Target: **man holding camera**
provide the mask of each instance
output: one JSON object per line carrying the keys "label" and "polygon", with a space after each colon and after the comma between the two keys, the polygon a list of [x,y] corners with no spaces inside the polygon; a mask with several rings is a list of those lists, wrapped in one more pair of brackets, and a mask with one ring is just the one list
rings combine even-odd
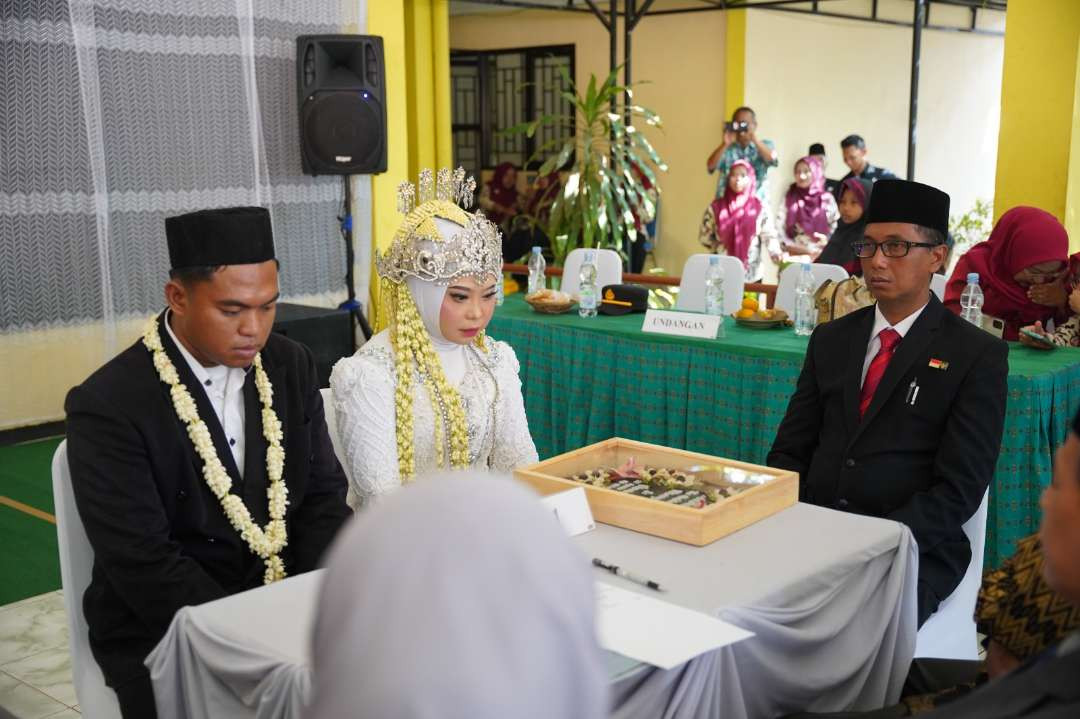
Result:
{"label": "man holding camera", "polygon": [[767,182],[769,169],[778,165],[778,155],[772,141],[758,139],[756,134],[757,124],[754,111],[748,107],[740,107],[733,114],[731,122],[725,123],[724,142],[712,152],[707,162],[707,168],[710,173],[719,172],[719,177],[716,197],[724,196],[728,171],[735,161],[745,160],[753,166],[757,181],[756,196],[763,201],[767,196]]}

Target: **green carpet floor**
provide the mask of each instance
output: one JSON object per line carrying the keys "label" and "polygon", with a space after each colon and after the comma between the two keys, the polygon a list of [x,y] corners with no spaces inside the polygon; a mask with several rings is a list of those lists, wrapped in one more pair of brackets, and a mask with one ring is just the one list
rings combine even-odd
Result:
{"label": "green carpet floor", "polygon": [[[0,505],[0,606],[60,588],[60,576],[56,529],[53,524],[5,505]],[[58,437],[0,448],[0,495],[4,496],[50,514],[54,513],[51,473],[52,457],[62,438]]]}

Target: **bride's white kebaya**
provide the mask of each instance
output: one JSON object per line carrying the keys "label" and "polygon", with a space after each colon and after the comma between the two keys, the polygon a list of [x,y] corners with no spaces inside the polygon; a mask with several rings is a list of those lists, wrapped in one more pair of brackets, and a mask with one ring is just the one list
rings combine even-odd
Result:
{"label": "bride's white kebaya", "polygon": [[381,282],[382,314],[388,325],[351,357],[341,360],[333,369],[331,384],[341,445],[350,482],[350,504],[355,507],[435,469],[477,467],[506,471],[538,459],[525,416],[516,356],[509,345],[486,337],[485,329],[495,309],[497,284],[502,278],[501,236],[496,226],[478,213],[470,214],[456,204],[470,205],[475,182],[460,170],[439,170],[437,185],[429,169],[421,173],[418,190],[406,181],[398,187],[399,210],[406,215],[388,251],[375,259]]}

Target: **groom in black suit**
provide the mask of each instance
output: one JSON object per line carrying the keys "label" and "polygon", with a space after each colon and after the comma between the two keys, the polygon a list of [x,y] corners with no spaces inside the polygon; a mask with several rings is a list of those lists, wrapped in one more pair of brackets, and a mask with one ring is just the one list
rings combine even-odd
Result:
{"label": "groom in black suit", "polygon": [[[177,610],[258,586],[280,576],[274,565],[290,576],[316,568],[319,559],[350,512],[345,502],[346,480],[329,440],[312,354],[306,348],[271,332],[278,294],[278,275],[268,213],[264,208],[233,208],[198,212],[165,220],[172,269],[165,291],[168,306],[146,331],[162,348],[156,355],[141,339],[69,392],[66,403],[68,452],[74,496],[94,554],[93,578],[83,598],[91,648],[108,684],[116,691],[124,718],[156,716],[149,674],[142,661],[165,633]],[[216,457],[231,484],[228,492],[243,501],[254,525],[265,529],[273,517],[267,490],[278,471],[289,495],[283,516],[286,544],[269,556],[260,556],[233,526],[204,474],[206,452]],[[184,401],[174,401],[168,378],[184,386],[209,434],[200,456],[181,416]],[[273,421],[260,402],[268,395],[258,381],[258,355],[272,394],[271,406],[282,433],[272,441],[284,451],[283,465],[271,443]]]}
{"label": "groom in black suit", "polygon": [[949,312],[930,291],[930,278],[945,262],[949,196],[927,185],[899,180],[880,180],[871,197],[864,240],[853,244],[868,286],[878,303],[818,327],[811,337],[798,383],[767,459],[768,465],[800,473],[800,498],[803,502],[900,521],[910,528],[919,546],[918,621],[920,626],[957,587],[971,560],[970,546],[961,526],[975,513],[994,474],[1003,429],[1008,364],[1006,343]]}

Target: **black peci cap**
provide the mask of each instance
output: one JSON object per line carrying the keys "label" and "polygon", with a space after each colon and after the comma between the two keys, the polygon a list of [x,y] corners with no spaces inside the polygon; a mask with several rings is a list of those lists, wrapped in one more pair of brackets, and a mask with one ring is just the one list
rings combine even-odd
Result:
{"label": "black peci cap", "polygon": [[883,179],[874,183],[866,219],[867,224],[896,222],[901,223],[909,223],[936,230],[947,236],[948,230],[950,199],[948,194],[936,188],[920,183],[896,179]]}
{"label": "black peci cap", "polygon": [[198,211],[165,219],[170,269],[204,266],[216,267],[224,265],[253,264],[273,259],[275,255],[270,216],[267,209],[260,207],[233,207]]}

